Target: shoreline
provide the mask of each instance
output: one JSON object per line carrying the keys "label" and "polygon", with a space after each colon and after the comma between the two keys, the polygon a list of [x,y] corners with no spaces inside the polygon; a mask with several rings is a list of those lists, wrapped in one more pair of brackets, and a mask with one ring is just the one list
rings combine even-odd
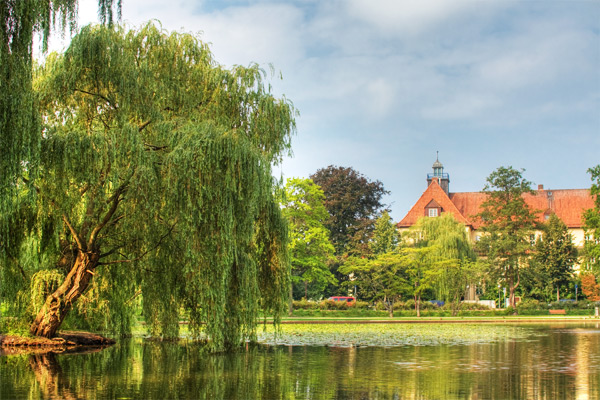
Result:
{"label": "shoreline", "polygon": [[[413,317],[397,317],[386,319],[380,318],[358,317],[290,317],[282,318],[280,324],[422,324],[445,323],[482,323],[486,324],[493,323],[549,323],[558,322],[562,323],[569,322],[595,322],[600,323],[600,318],[592,316],[563,316],[559,317],[535,316],[506,316],[504,317],[423,317],[419,318]],[[267,322],[272,322],[272,320],[267,320]]]}
{"label": "shoreline", "polygon": [[94,333],[79,331],[60,331],[57,336],[51,339],[40,337],[30,337],[14,335],[6,335],[0,334],[0,355],[5,354],[17,354],[23,352],[30,352],[34,351],[45,352],[50,351],[76,353],[89,351],[95,349],[100,349],[114,345],[117,341]]}

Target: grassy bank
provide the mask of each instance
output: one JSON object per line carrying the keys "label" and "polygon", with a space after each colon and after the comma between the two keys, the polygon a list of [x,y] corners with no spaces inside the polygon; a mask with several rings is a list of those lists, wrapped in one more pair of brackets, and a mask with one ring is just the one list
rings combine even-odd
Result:
{"label": "grassy bank", "polygon": [[[389,318],[389,313],[385,311],[358,309],[349,309],[347,310],[294,310],[291,317],[298,318],[342,318]],[[421,310],[421,317],[430,318],[473,317],[495,318],[502,317],[510,317],[515,315],[514,309],[496,309],[494,310],[460,310],[454,315],[450,310]],[[567,310],[565,315],[551,315],[549,310],[522,310],[518,312],[518,316],[559,317],[592,317],[594,314],[594,310],[577,309]],[[394,312],[394,318],[417,318],[416,310],[399,310]]]}

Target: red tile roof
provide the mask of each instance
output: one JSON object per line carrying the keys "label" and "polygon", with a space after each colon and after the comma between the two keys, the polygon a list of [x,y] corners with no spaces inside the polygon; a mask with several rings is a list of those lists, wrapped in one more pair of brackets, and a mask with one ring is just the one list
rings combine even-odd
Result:
{"label": "red tile roof", "polygon": [[[403,219],[396,225],[400,228],[410,227],[421,217],[425,215],[425,208],[430,201],[434,200],[442,207],[443,211],[452,213],[457,220],[475,229],[479,228],[480,224],[474,216],[480,212],[480,205],[486,200],[486,195],[480,192],[446,193],[434,180],[417,202]],[[545,214],[554,213],[570,228],[579,228],[583,226],[582,219],[584,210],[594,208],[594,201],[588,189],[569,189],[565,190],[537,190],[534,195],[528,194],[524,195],[525,202],[533,209],[539,211],[539,221],[543,223]]]}
{"label": "red tile roof", "polygon": [[397,224],[398,227],[409,227],[416,223],[418,219],[424,216],[427,205],[433,200],[441,207],[444,212],[451,212],[459,222],[470,225],[469,221],[464,216],[457,208],[442,188],[438,184],[437,180],[433,180],[421,197],[404,218],[404,219]]}

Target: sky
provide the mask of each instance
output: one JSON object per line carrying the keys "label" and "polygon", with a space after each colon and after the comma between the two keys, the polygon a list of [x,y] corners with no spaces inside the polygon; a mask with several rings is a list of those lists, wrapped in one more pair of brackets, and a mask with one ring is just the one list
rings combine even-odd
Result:
{"label": "sky", "polygon": [[[209,44],[217,62],[227,67],[257,63],[270,73],[271,64],[276,72],[269,79],[274,95],[290,99],[300,114],[296,120],[298,130],[292,141],[293,157],[286,157],[276,172],[284,177],[308,177],[318,169],[333,165],[353,168],[372,180],[379,180],[390,193],[383,199],[396,222],[402,219],[426,188],[426,174],[431,172],[437,153],[450,177],[450,192],[481,191],[488,175],[502,165],[525,170],[522,175],[534,184],[550,189],[590,188],[591,182],[587,169],[600,163],[600,1],[420,0],[169,0],[122,0],[122,22],[134,29],[151,20],[159,20],[164,30],[192,32]],[[79,24],[97,23],[97,0],[79,0]],[[50,48],[58,49],[68,44],[68,38],[53,37]]]}

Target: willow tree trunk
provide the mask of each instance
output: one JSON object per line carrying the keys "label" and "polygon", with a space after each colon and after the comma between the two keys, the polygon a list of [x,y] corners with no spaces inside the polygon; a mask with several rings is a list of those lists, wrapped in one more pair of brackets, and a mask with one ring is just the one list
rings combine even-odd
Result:
{"label": "willow tree trunk", "polygon": [[73,266],[64,281],[55,292],[49,295],[41,309],[38,313],[30,328],[30,334],[50,338],[54,337],[61,324],[74,303],[88,287],[99,259],[99,254],[89,252],[87,253],[79,251]]}

